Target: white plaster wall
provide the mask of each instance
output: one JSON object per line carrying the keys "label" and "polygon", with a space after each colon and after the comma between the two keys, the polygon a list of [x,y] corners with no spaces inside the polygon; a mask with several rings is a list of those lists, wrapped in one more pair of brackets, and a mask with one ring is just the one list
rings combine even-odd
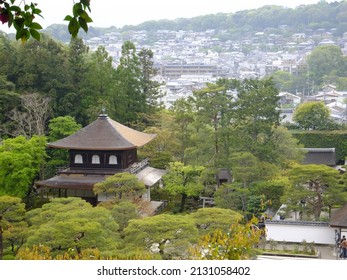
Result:
{"label": "white plaster wall", "polygon": [[285,241],[286,242],[301,242],[304,240],[308,242],[313,242],[316,244],[335,244],[335,228],[327,226],[296,225],[272,224],[266,224],[266,231],[267,229],[266,236],[267,240],[272,240],[281,242]]}
{"label": "white plaster wall", "polygon": [[114,198],[114,194],[112,195],[105,193],[100,193],[102,194],[98,194],[97,197],[97,201],[100,202],[106,201],[111,199]]}

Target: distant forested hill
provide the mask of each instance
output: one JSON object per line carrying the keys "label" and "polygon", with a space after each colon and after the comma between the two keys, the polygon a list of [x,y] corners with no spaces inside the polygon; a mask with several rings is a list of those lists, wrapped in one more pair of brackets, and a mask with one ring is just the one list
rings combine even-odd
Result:
{"label": "distant forested hill", "polygon": [[[340,36],[347,31],[347,1],[337,1],[332,3],[328,3],[323,0],[316,4],[299,6],[295,9],[272,5],[250,10],[245,10],[234,13],[222,13],[206,15],[190,18],[180,18],[173,20],[159,20],[147,21],[135,26],[128,25],[121,28],[112,27],[108,28],[103,28],[91,27],[87,35],[80,33],[83,38],[89,38],[101,35],[111,31],[123,32],[131,30],[144,30],[148,31],[167,30],[182,30],[203,31],[210,29],[227,32],[229,39],[236,39],[241,35],[243,36],[268,29],[273,32],[284,29],[288,32],[303,32],[306,30],[316,30],[321,28],[328,29],[335,28],[335,35]],[[61,41],[68,41],[70,37],[68,33],[65,25],[52,25],[45,31],[55,38]]]}
{"label": "distant forested hill", "polygon": [[317,4],[300,6],[294,9],[271,5],[272,6],[264,6],[258,9],[245,10],[234,13],[222,13],[200,16],[192,18],[181,18],[174,20],[167,20],[151,21],[145,22],[136,26],[125,26],[121,30],[129,30],[129,29],[153,31],[162,29],[175,30],[184,30],[203,31],[207,29],[226,30],[230,31],[234,30],[255,31],[261,31],[267,28],[277,28],[286,25],[292,30],[301,31],[305,29],[330,28],[336,28],[339,30],[346,30],[347,24],[347,1],[342,1],[330,3],[321,1]]}
{"label": "distant forested hill", "polygon": [[[68,30],[67,25],[61,24],[52,24],[42,31],[46,33],[56,40],[63,42],[69,42],[71,38],[71,36],[68,32]],[[103,28],[90,26],[90,27],[87,34],[83,32],[84,31],[79,32],[78,36],[83,39],[86,39],[103,35],[109,32],[115,31],[119,32],[121,30],[115,27],[105,28]]]}

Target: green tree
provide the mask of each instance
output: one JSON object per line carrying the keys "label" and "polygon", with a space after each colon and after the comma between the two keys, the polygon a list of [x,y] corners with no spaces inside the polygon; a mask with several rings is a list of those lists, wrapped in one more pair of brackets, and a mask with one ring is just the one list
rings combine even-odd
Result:
{"label": "green tree", "polygon": [[299,162],[299,163],[303,160],[304,156],[304,152],[300,149],[303,146],[299,144],[299,142],[292,134],[288,129],[282,126],[278,126],[273,130],[273,134],[271,136],[271,143],[273,143],[273,163],[280,167],[285,169],[289,166],[294,162]]}
{"label": "green tree", "polygon": [[214,199],[216,207],[238,211],[242,208],[239,189],[242,190],[237,182],[232,184],[223,184],[215,191],[214,195]]}
{"label": "green tree", "polygon": [[239,222],[243,217],[242,215],[232,210],[214,207],[212,208],[203,208],[199,209],[195,212],[188,215],[194,221],[196,225],[199,230],[200,235],[204,235],[208,233],[212,233],[215,230],[219,229],[225,231],[229,229],[231,225]]}
{"label": "green tree", "polygon": [[11,135],[13,130],[13,125],[8,115],[9,115],[12,110],[15,109],[20,101],[19,95],[14,91],[15,87],[15,85],[7,80],[5,76],[0,76],[0,134],[0,139],[2,135]]}
{"label": "green tree", "polygon": [[192,165],[198,165],[209,166],[213,168],[217,165],[222,166],[226,157],[224,154],[220,159],[216,159],[215,149],[214,142],[214,136],[215,134],[212,127],[208,125],[204,125],[199,124],[195,121],[188,128],[191,134],[188,144],[184,152],[184,158],[186,163]]}
{"label": "green tree", "polygon": [[251,193],[248,198],[247,203],[247,209],[249,213],[253,216],[258,217],[263,217],[265,214],[266,209],[267,211],[269,204],[270,206],[270,201],[267,201],[265,195],[261,194],[255,194]]}
{"label": "green tree", "polygon": [[[0,20],[3,24],[7,23],[9,27],[13,26],[16,30],[16,39],[25,42],[31,37],[40,40],[40,33],[37,31],[42,29],[41,25],[33,20],[38,16],[42,17],[42,11],[38,8],[36,3],[31,3],[29,5],[22,1],[10,0],[5,0],[0,2]],[[68,27],[69,33],[74,37],[76,37],[80,28],[82,28],[86,33],[88,30],[88,23],[92,22],[92,19],[88,16],[87,9],[90,13],[90,0],[81,0],[73,4],[73,16],[68,15],[64,19],[69,22]]]}
{"label": "green tree", "polygon": [[177,135],[176,125],[174,119],[174,115],[166,110],[161,110],[153,115],[156,119],[156,123],[151,127],[146,128],[144,132],[158,135],[152,141],[139,149],[139,156],[144,157],[149,157],[151,166],[158,168],[164,169],[168,166],[169,162],[175,161],[178,157],[179,141]]}
{"label": "green tree", "polygon": [[88,66],[87,62],[89,57],[91,60],[91,56],[88,51],[89,51],[88,47],[84,44],[83,40],[79,38],[72,38],[70,41],[69,47],[67,51],[67,62],[68,80],[65,82],[69,85],[66,93],[60,97],[59,101],[56,106],[55,115],[60,116],[69,115],[75,117],[79,122],[86,123],[87,119],[86,112],[84,111],[87,109],[82,106],[86,94],[86,90],[83,85],[87,77],[91,77],[92,76],[87,76]]}
{"label": "green tree", "polygon": [[3,140],[0,146],[0,195],[7,195],[20,197],[22,198],[30,195],[35,179],[38,178],[41,167],[44,164],[46,156],[46,138],[42,136],[34,136],[30,139],[27,139],[23,136],[17,136],[19,137]]}
{"label": "green tree", "polygon": [[262,161],[274,162],[273,145],[271,138],[274,129],[279,123],[279,111],[277,110],[279,98],[278,95],[278,91],[273,83],[272,79],[254,80],[247,80],[241,81],[233,80],[230,87],[238,92],[238,97],[235,109],[233,122],[234,126],[233,131],[234,139],[234,144],[233,148],[238,151],[249,151]]}
{"label": "green tree", "polygon": [[260,175],[259,164],[258,160],[255,156],[248,152],[238,153],[233,154],[231,160],[233,163],[232,167],[232,171],[234,179],[233,185],[235,192],[239,197],[241,201],[242,208],[239,210],[247,211],[247,198],[249,194],[250,190],[250,185],[252,181],[259,180]]}
{"label": "green tree", "polygon": [[289,172],[289,179],[291,183],[289,187],[285,191],[282,201],[286,206],[288,211],[296,211],[308,218],[312,215],[317,222],[320,219],[322,211],[327,211],[330,215],[330,211],[333,205],[345,203],[347,198],[344,188],[340,183],[340,175],[339,171],[329,166],[310,164],[308,165],[295,165]]}
{"label": "green tree", "polygon": [[190,254],[189,258],[195,260],[245,260],[253,258],[256,254],[256,247],[259,242],[263,232],[255,227],[256,221],[251,221],[246,224],[241,224],[237,223],[232,225],[227,233],[217,229],[211,234],[206,234],[197,245],[190,248]]}
{"label": "green tree", "polygon": [[342,91],[347,88],[347,77],[339,77],[336,82],[336,84],[337,88],[336,88],[338,91]]}
{"label": "green tree", "polygon": [[74,118],[70,116],[61,116],[51,119],[50,119],[48,127],[49,127],[48,140],[51,142],[57,141],[74,133],[81,129],[82,126],[76,122]]}
{"label": "green tree", "polygon": [[152,50],[143,48],[138,52],[139,61],[141,69],[140,76],[140,84],[142,95],[144,95],[146,99],[146,105],[144,113],[151,113],[155,112],[158,108],[158,98],[162,95],[160,91],[160,83],[154,80],[154,76],[157,74],[157,70],[154,66],[153,55],[154,55]]}
{"label": "green tree", "polygon": [[333,74],[338,76],[340,71],[344,72],[343,68],[345,67],[345,60],[341,51],[340,47],[333,45],[327,45],[325,46],[319,46],[315,48],[307,58],[307,62],[308,66],[309,74],[314,81],[317,86],[321,85],[323,81],[324,76],[332,75]]}
{"label": "green tree", "polygon": [[174,161],[173,153],[170,153],[170,150],[175,150],[173,149],[177,146],[177,142],[175,142],[174,131],[166,127],[151,127],[144,130],[144,132],[157,135],[153,141],[145,146],[139,151],[139,155],[149,158],[151,166],[155,168],[165,169],[170,162]]}
{"label": "green tree", "polygon": [[228,184],[224,184],[217,189],[214,195],[216,206],[221,208],[232,209],[236,211],[241,211],[247,215],[254,215],[258,216],[260,213],[265,211],[265,208],[269,206],[271,197],[267,198],[262,192],[256,191],[255,186],[256,184],[270,180],[277,177],[279,173],[278,167],[273,164],[259,161],[255,156],[248,152],[233,153],[231,157],[232,166],[231,166],[233,178],[233,182]]}
{"label": "green tree", "polygon": [[[120,119],[115,117],[115,112],[117,112],[114,107],[114,103],[112,99],[115,93],[115,83],[116,71],[113,67],[112,57],[110,57],[104,46],[99,46],[96,51],[92,53],[88,58],[87,65],[87,69],[83,80],[81,83],[81,90],[82,100],[80,100],[81,104],[81,114],[79,118],[84,122],[88,122],[95,119],[102,111],[104,107],[107,111],[108,115],[116,119]],[[82,123],[82,125],[86,125],[88,123]]]}
{"label": "green tree", "polygon": [[292,92],[293,87],[294,79],[293,75],[285,71],[277,71],[271,75],[274,82],[279,91],[283,91]]}
{"label": "green tree", "polygon": [[293,119],[302,129],[307,130],[322,130],[326,129],[330,122],[330,112],[329,108],[325,106],[323,102],[312,101],[306,102],[298,105],[294,112]]}
{"label": "green tree", "polygon": [[127,196],[132,195],[134,199],[144,193],[146,190],[144,183],[140,182],[136,176],[127,172],[121,172],[106,178],[106,180],[95,184],[93,189],[94,193],[99,195],[101,194],[117,196],[121,200],[124,194]]}
{"label": "green tree", "polygon": [[229,128],[231,117],[231,111],[234,107],[234,102],[232,96],[227,92],[229,81],[225,79],[219,79],[216,84],[208,83],[207,87],[193,92],[194,98],[194,103],[196,110],[197,122],[202,125],[209,124],[213,129],[213,152],[212,157],[215,163],[215,167],[219,167],[224,164],[216,161],[223,159],[228,158],[229,154],[229,145],[225,145],[222,141],[228,142],[229,138],[227,132],[231,130]]}
{"label": "green tree", "polygon": [[[173,116],[175,124],[175,132],[177,136],[177,142],[179,147],[177,149],[177,156],[178,160],[188,165],[188,161],[186,155],[186,149],[192,146],[191,135],[192,137],[192,128],[191,124],[195,119],[195,115],[193,111],[193,104],[192,100],[179,99],[175,102],[170,110],[173,112]],[[211,154],[207,152],[206,153],[206,149],[204,149],[204,153]]]}
{"label": "green tree", "polygon": [[235,119],[241,121],[248,126],[252,137],[256,140],[260,133],[269,133],[274,126],[279,124],[279,112],[275,109],[277,108],[279,99],[277,90],[272,79],[265,79],[261,80],[245,80],[241,82],[235,81],[233,86],[238,92],[238,98],[236,104],[237,105]]}
{"label": "green tree", "polygon": [[130,125],[139,121],[139,113],[145,112],[146,100],[145,92],[141,90],[141,76],[143,80],[141,72],[142,70],[140,61],[136,51],[135,45],[129,41],[125,41],[122,46],[122,52],[119,64],[117,68],[117,75],[116,94],[114,97],[114,102],[118,116],[118,120],[123,123]]}
{"label": "green tree", "polygon": [[[48,141],[53,142],[59,140],[68,136],[78,131],[81,127],[81,125],[76,123],[75,119],[72,116],[56,117],[57,118],[50,119],[48,127],[49,127],[48,136]],[[47,152],[50,158],[47,162],[46,166],[46,170],[45,177],[49,177],[53,176],[56,172],[56,168],[66,166],[69,161],[69,154],[67,150],[63,149],[49,149]]]}
{"label": "green tree", "polygon": [[2,62],[0,66],[0,70],[1,76],[3,75],[8,81],[13,83],[15,77],[17,73],[17,69],[13,66],[16,65],[16,60],[18,53],[18,49],[16,44],[6,36],[3,34],[1,35],[0,36],[0,46],[1,50],[0,55],[0,61]]}
{"label": "green tree", "polygon": [[13,66],[16,73],[11,81],[16,84],[16,88],[18,91],[29,92],[36,92],[41,94],[45,97],[51,97],[55,109],[61,98],[67,91],[70,84],[66,82],[69,81],[66,59],[66,49],[62,44],[52,39],[47,36],[43,36],[42,40],[38,41],[34,40],[30,40],[26,44],[17,46],[16,62]]}
{"label": "green tree", "polygon": [[184,165],[182,162],[173,162],[169,164],[169,165],[167,174],[163,176],[164,186],[165,184],[165,190],[171,195],[181,195],[181,199],[180,212],[183,212],[185,207],[187,197],[191,197],[198,196],[203,191],[204,187],[203,183],[201,179],[201,174],[205,168],[201,166]]}
{"label": "green tree", "polygon": [[[26,133],[31,128],[41,127],[44,122],[43,129],[37,130],[40,133],[44,132],[47,119],[41,116],[49,117],[57,113],[63,97],[67,92],[71,84],[67,67],[66,55],[66,51],[64,46],[45,36],[40,41],[31,40],[25,44],[13,44],[11,54],[6,54],[11,48],[8,44],[4,43],[4,53],[8,56],[5,60],[1,70],[7,78],[15,87],[21,99],[14,108],[8,107],[6,118],[10,120],[8,125],[11,129],[8,134],[17,137],[19,128]],[[37,120],[37,116],[40,116],[41,120]],[[32,123],[28,124],[29,120]],[[25,129],[21,128],[22,125]]]}
{"label": "green tree", "polygon": [[119,227],[113,218],[109,210],[102,207],[94,207],[82,199],[70,197],[71,198],[57,198],[39,208],[27,212],[26,216],[29,226],[29,236],[24,247],[29,247],[40,244],[51,248],[52,255],[70,250],[75,250],[79,253],[83,250],[89,248],[95,248],[99,249],[102,255],[110,255],[115,254],[117,249],[121,244],[120,236],[117,232]]}
{"label": "green tree", "polygon": [[194,224],[193,220],[187,216],[163,214],[158,215],[141,219],[130,220],[128,227],[124,229],[125,235],[124,241],[128,250],[133,250],[138,249],[155,254],[159,254],[160,258],[165,259],[186,259],[188,253],[187,251],[188,247],[196,242],[198,237],[198,230]]}
{"label": "green tree", "polygon": [[260,208],[266,207],[266,209],[269,209],[275,212],[280,208],[281,204],[281,198],[284,194],[285,189],[287,189],[289,185],[289,181],[287,177],[282,177],[280,176],[270,180],[262,181],[254,183],[252,187],[251,194],[262,198],[262,201],[259,203],[265,206]]}
{"label": "green tree", "polygon": [[78,85],[82,82],[84,73],[87,69],[86,62],[86,57],[89,53],[89,47],[86,46],[81,38],[73,38],[70,40],[68,53],[69,55],[68,59],[70,72],[72,83],[73,88],[77,88],[78,90]]}
{"label": "green tree", "polygon": [[0,260],[2,260],[4,256],[4,247],[7,245],[11,247],[11,251],[14,256],[18,250],[22,245],[25,240],[26,234],[26,229],[27,225],[24,220],[25,216],[25,205],[20,198],[8,196],[0,196]]}
{"label": "green tree", "polygon": [[115,204],[111,211],[111,213],[116,222],[119,226],[119,230],[122,231],[127,227],[130,220],[139,218],[140,216],[138,212],[137,207],[135,204],[128,201],[122,201],[119,203]]}

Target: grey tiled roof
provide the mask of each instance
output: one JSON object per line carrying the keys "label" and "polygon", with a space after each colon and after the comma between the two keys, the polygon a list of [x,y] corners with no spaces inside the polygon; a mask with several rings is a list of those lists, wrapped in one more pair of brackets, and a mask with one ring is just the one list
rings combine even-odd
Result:
{"label": "grey tiled roof", "polygon": [[304,148],[300,149],[303,150],[307,152],[304,159],[303,163],[306,164],[322,164],[330,166],[335,166],[336,164],[336,157],[335,148]]}
{"label": "grey tiled roof", "polygon": [[66,149],[89,150],[126,150],[140,147],[151,141],[156,135],[154,134],[149,134],[134,130],[115,121],[104,115],[100,115],[98,119],[75,133],[63,139],[48,144],[49,147]]}
{"label": "grey tiled roof", "polygon": [[337,210],[331,214],[331,217],[329,222],[331,227],[332,226],[343,227],[347,228],[347,205],[346,203],[343,207]]}

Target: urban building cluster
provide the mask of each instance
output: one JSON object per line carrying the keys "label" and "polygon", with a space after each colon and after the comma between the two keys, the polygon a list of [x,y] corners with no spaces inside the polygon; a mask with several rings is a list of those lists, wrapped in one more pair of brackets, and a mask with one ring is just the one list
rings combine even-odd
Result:
{"label": "urban building cluster", "polygon": [[[111,32],[99,37],[93,37],[84,41],[92,51],[103,45],[113,59],[115,68],[118,64],[121,54],[121,48],[124,41],[129,40],[135,44],[138,51],[142,48],[152,49],[154,56],[154,66],[159,70],[156,79],[162,83],[163,96],[160,101],[168,108],[178,99],[192,95],[192,91],[204,87],[207,82],[214,82],[219,78],[262,78],[280,70],[295,75],[300,75],[307,70],[306,63],[306,58],[316,46],[333,44],[341,47],[343,53],[347,54],[347,32],[341,36],[336,35],[336,29],[329,29],[307,30],[301,33],[291,33],[285,25],[278,28],[254,33],[237,40],[225,39],[232,36],[226,31],[210,29],[203,32],[162,30],[154,31],[141,31]],[[344,121],[346,117],[346,106],[344,102],[347,92],[338,92],[334,86],[328,85],[317,92],[311,92],[308,88],[306,93],[292,92],[280,92],[280,107],[286,117],[284,121],[291,122],[291,116],[296,105],[303,101],[303,96],[309,95],[308,99],[319,100],[324,100],[331,110],[332,116],[336,121]]]}

